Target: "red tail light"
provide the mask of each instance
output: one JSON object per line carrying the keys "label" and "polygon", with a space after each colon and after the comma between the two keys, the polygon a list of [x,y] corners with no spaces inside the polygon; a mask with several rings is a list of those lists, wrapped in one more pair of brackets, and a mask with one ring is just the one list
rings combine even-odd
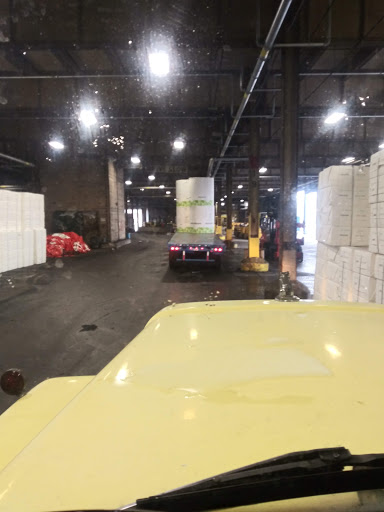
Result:
{"label": "red tail light", "polygon": [[170,248],[171,251],[174,251],[175,249],[174,245],[173,247],[172,245]]}
{"label": "red tail light", "polygon": [[218,252],[222,252],[223,250],[224,249],[220,248],[219,247]]}

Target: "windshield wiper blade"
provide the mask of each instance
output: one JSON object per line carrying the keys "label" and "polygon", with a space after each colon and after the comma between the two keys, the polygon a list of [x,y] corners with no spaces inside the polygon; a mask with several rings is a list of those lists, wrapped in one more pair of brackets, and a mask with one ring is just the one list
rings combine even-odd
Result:
{"label": "windshield wiper blade", "polygon": [[[146,510],[169,512],[195,512],[228,508],[301,497],[384,488],[384,454],[352,455],[346,448],[338,447],[337,448],[323,449],[291,453],[218,475],[178,489],[159,495],[137,500],[135,510],[141,511]],[[344,467],[352,467],[355,471],[344,471]]]}

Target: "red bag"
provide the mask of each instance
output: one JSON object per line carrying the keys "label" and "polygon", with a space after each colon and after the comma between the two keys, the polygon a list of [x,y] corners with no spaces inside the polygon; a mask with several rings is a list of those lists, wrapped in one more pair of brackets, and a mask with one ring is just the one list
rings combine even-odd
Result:
{"label": "red bag", "polygon": [[67,255],[71,255],[77,253],[85,253],[90,251],[90,249],[84,241],[82,237],[73,232],[66,232],[64,233],[56,233],[52,235],[47,236],[47,257],[59,258]]}

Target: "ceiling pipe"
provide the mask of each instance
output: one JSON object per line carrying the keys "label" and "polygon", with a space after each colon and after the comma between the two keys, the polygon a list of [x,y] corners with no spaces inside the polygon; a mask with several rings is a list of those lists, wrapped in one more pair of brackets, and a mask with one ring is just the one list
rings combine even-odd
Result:
{"label": "ceiling pipe", "polygon": [[[331,43],[332,35],[332,5],[335,0],[328,0],[328,8],[327,12],[328,16],[326,36],[325,40],[320,42],[315,42],[307,41],[309,42],[287,43],[280,43],[273,46],[276,48],[287,48],[291,47],[296,48],[324,48],[328,47]],[[258,47],[262,47],[262,43],[260,43],[260,32],[261,12],[260,6],[261,2],[259,0],[258,5],[258,13],[256,27],[256,43]]]}
{"label": "ceiling pipe", "polygon": [[[0,80],[11,80],[32,79],[36,80],[47,79],[92,79],[119,78],[123,79],[128,78],[144,78],[145,74],[135,73],[113,74],[104,74],[82,74],[60,75],[56,74],[44,75],[0,75]],[[234,74],[238,75],[238,71],[224,71],[222,72],[206,72],[184,73],[175,73],[171,75],[174,77],[214,77],[222,77],[226,76],[233,77]]]}
{"label": "ceiling pipe", "polygon": [[16,158],[6,154],[0,153],[0,159],[4,159],[21,164],[27,167],[34,167],[36,166],[32,163]]}
{"label": "ceiling pipe", "polygon": [[[273,21],[262,49],[251,76],[242,100],[229,132],[220,155],[221,159],[224,156],[239,122],[248,102],[254,88],[260,76],[279,31],[293,0],[282,0]],[[219,161],[211,174],[214,177],[220,165]]]}

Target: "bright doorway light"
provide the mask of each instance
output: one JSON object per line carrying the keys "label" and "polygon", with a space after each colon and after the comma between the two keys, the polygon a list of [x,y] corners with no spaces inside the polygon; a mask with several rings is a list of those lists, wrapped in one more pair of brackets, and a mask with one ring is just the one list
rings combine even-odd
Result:
{"label": "bright doorway light", "polygon": [[151,72],[156,76],[162,77],[168,75],[170,67],[169,62],[169,57],[167,53],[163,51],[154,52],[149,54],[149,64]]}
{"label": "bright doorway light", "polygon": [[138,163],[139,165],[141,161],[139,157],[135,155],[130,158],[131,163],[137,165]]}
{"label": "bright doorway light", "polygon": [[383,143],[379,145],[380,150],[381,149],[384,149],[384,143]]}
{"label": "bright doorway light", "polygon": [[184,149],[185,145],[185,141],[181,139],[176,139],[173,144],[174,149],[179,150],[180,150]]}
{"label": "bright doorway light", "polygon": [[336,111],[327,116],[326,119],[324,121],[325,124],[335,124],[346,117],[346,115],[344,112]]}
{"label": "bright doorway light", "polygon": [[140,229],[143,225],[143,213],[142,209],[138,209],[138,226]]}
{"label": "bright doorway light", "polygon": [[347,164],[351,163],[355,161],[355,157],[347,157],[343,159],[342,162],[343,163]]}
{"label": "bright doorway light", "polygon": [[127,186],[132,185],[132,181],[130,180],[126,180],[125,183]]}
{"label": "bright doorway light", "polygon": [[138,211],[137,209],[133,209],[133,217],[134,227],[134,231],[137,232],[138,230]]}
{"label": "bright doorway light", "polygon": [[97,123],[97,119],[93,111],[88,109],[82,109],[80,113],[79,119],[85,126],[89,127]]}
{"label": "bright doorway light", "polygon": [[267,172],[267,168],[266,167],[262,167],[259,169],[259,173],[263,174]]}
{"label": "bright doorway light", "polygon": [[155,180],[155,176],[153,175],[149,175],[148,178],[149,181],[154,181]]}
{"label": "bright doorway light", "polygon": [[53,141],[49,141],[49,144],[53,149],[60,150],[64,149],[64,144],[56,140],[51,140]]}

